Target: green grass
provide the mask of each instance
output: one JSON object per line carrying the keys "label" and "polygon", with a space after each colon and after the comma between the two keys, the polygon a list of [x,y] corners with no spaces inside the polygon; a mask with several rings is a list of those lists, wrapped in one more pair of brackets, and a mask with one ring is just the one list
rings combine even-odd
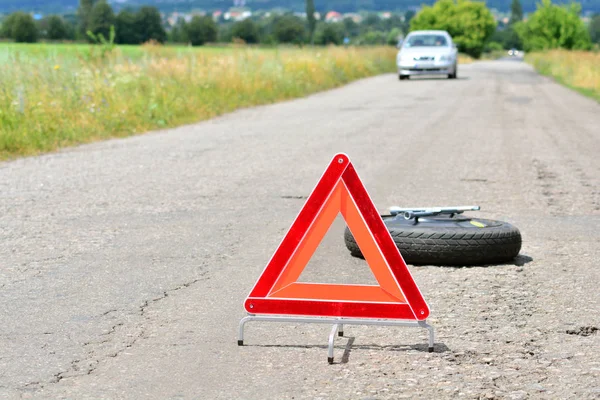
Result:
{"label": "green grass", "polygon": [[0,160],[50,151],[66,146],[114,137],[121,137],[159,128],[170,127],[205,119],[240,108],[294,98],[341,85],[353,80],[395,70],[395,48],[293,48],[271,49],[243,48],[202,48],[159,46],[120,46],[103,58],[99,47],[76,44],[5,44],[0,51]]}
{"label": "green grass", "polygon": [[596,51],[583,51],[551,50],[553,51],[531,53],[526,55],[525,59],[528,63],[532,64],[537,71],[542,74],[553,78],[558,82],[566,86],[600,102],[600,52]]}

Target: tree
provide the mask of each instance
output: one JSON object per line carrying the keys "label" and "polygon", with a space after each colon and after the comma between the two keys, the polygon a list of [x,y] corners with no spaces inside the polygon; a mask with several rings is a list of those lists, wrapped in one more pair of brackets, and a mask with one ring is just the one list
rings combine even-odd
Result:
{"label": "tree", "polygon": [[145,6],[140,8],[136,15],[135,24],[139,42],[143,43],[152,40],[162,43],[166,40],[166,32],[162,24],[161,17],[159,11],[156,7]]}
{"label": "tree", "polygon": [[212,18],[208,16],[194,16],[186,28],[186,32],[188,39],[193,46],[199,46],[209,42],[213,42],[216,40],[218,31],[216,24]]}
{"label": "tree", "polygon": [[511,7],[511,14],[509,22],[511,25],[514,23],[522,21],[523,17],[523,12],[520,0],[512,0]]}
{"label": "tree", "polygon": [[369,13],[366,17],[363,22],[363,26],[364,25],[370,28],[375,28],[380,24],[381,20],[378,15],[373,13]]}
{"label": "tree", "polygon": [[169,41],[177,43],[184,43],[188,42],[187,31],[187,25],[184,19],[180,17],[172,28],[169,34]]}
{"label": "tree", "polygon": [[302,43],[304,39],[305,28],[303,22],[300,18],[293,15],[284,15],[275,21],[274,30],[274,35],[278,42],[283,43]]}
{"label": "tree", "polygon": [[519,36],[515,30],[513,25],[509,25],[503,29],[498,29],[493,35],[490,40],[490,41],[498,43],[502,46],[503,49],[511,49],[513,48],[518,49],[522,49],[522,43]]}
{"label": "tree", "polygon": [[2,21],[2,25],[0,27],[0,37],[10,39],[12,39],[12,30],[15,22],[18,17],[19,12],[15,13],[10,14]]}
{"label": "tree", "polygon": [[408,32],[410,29],[410,23],[416,14],[417,13],[413,10],[409,10],[405,12],[404,16],[404,20],[402,28],[403,32]]}
{"label": "tree", "polygon": [[342,43],[343,35],[341,31],[341,27],[343,30],[343,25],[339,25],[334,23],[324,23],[320,25],[323,27],[317,31],[316,38],[316,43],[322,45],[327,45],[331,44],[338,45]]}
{"label": "tree", "polygon": [[258,43],[260,38],[257,26],[252,20],[248,19],[244,19],[244,20],[237,22],[232,26],[231,30],[231,34],[232,38],[238,38],[243,40],[247,43]]}
{"label": "tree", "polygon": [[358,24],[351,18],[350,17],[346,17],[342,22],[344,26],[345,35],[348,36],[358,36],[360,33],[360,28]]}
{"label": "tree", "polygon": [[52,15],[48,17],[48,26],[46,34],[46,37],[51,40],[63,40],[68,38],[68,28],[64,20],[60,16],[56,15]]}
{"label": "tree", "polygon": [[79,32],[82,37],[87,37],[86,33],[88,29],[89,19],[92,9],[94,5],[94,0],[79,0],[79,7],[77,11],[77,14],[79,22]]}
{"label": "tree", "polygon": [[108,38],[110,34],[110,28],[115,25],[115,17],[111,6],[104,0],[100,0],[99,2],[95,3],[89,16],[88,27],[88,31],[91,31],[95,35],[101,35],[105,38]]}
{"label": "tree", "polygon": [[233,31],[233,25],[236,23],[226,23],[228,22],[221,23],[217,22],[218,31],[217,38],[217,42],[224,43],[228,43],[234,41],[235,38],[232,31]]}
{"label": "tree", "polygon": [[76,39],[78,32],[78,24],[79,22],[76,13],[71,13],[67,14],[63,14],[61,18],[63,19],[67,33],[67,39],[72,40]]}
{"label": "tree", "polygon": [[538,4],[537,10],[531,14],[527,22],[522,22],[514,24],[515,30],[523,43],[525,51],[543,50],[557,48],[584,50],[591,48],[591,42],[589,33],[584,23],[580,18],[581,7],[577,3],[573,3],[567,6],[561,6],[552,4],[551,0],[542,0],[542,3]]}
{"label": "tree", "polygon": [[387,38],[387,44],[392,46],[396,46],[397,45],[402,34],[402,31],[398,28],[394,28],[388,33]]}
{"label": "tree", "polygon": [[401,29],[403,25],[402,19],[399,15],[393,14],[388,18],[383,20],[382,19],[381,25],[384,30],[388,32],[395,28]]}
{"label": "tree", "polygon": [[5,23],[7,26],[6,37],[10,38],[17,42],[33,43],[37,41],[39,34],[38,29],[32,16],[29,14],[22,12],[18,12],[11,14]]}
{"label": "tree", "polygon": [[592,18],[589,25],[589,29],[590,35],[592,42],[600,44],[600,14],[595,14]]}
{"label": "tree", "polygon": [[141,42],[140,38],[136,29],[136,22],[137,22],[135,13],[128,10],[122,10],[116,17],[115,26],[116,36],[115,41],[119,44],[138,44]]}
{"label": "tree", "polygon": [[115,20],[115,30],[116,34],[115,41],[120,44],[138,44],[141,42],[137,31],[136,21],[137,23],[136,17],[134,13],[128,10],[122,10],[117,16]]}
{"label": "tree", "polygon": [[481,55],[485,44],[490,37],[494,34],[496,27],[496,23],[490,11],[483,2],[478,2],[467,0],[440,0],[432,6],[424,6],[420,12],[411,20],[410,27],[411,30],[422,30],[433,29],[446,30],[452,36],[460,51],[477,58]]}
{"label": "tree", "polygon": [[308,25],[309,35],[309,40],[311,44],[314,44],[314,34],[316,26],[315,10],[314,1],[315,0],[306,0],[306,12]]}

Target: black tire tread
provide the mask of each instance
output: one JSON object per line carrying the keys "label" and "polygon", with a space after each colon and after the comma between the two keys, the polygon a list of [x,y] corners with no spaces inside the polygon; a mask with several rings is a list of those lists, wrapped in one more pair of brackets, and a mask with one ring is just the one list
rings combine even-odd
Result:
{"label": "black tire tread", "polygon": [[[454,228],[422,229],[416,227],[404,228],[387,226],[391,236],[406,262],[412,264],[453,265],[471,265],[494,264],[510,261],[518,255],[522,242],[519,230],[508,223],[503,223],[499,226],[476,229],[471,232],[464,228]],[[362,253],[347,226],[344,235],[346,246],[353,256],[362,258]]]}

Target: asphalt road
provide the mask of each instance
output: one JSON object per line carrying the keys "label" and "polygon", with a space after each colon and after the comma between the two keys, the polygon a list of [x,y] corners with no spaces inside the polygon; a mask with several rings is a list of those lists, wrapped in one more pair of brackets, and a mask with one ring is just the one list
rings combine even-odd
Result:
{"label": "asphalt road", "polygon": [[[522,62],[499,61],[460,66],[458,80],[422,79],[399,82],[394,75],[379,76],[296,101],[239,111],[207,122],[0,164],[0,398],[196,398],[200,399],[401,398],[600,398],[600,267],[600,105],[540,76]],[[421,206],[480,204],[479,216],[510,221],[523,232],[523,248],[514,263],[475,268],[409,267],[431,309],[430,321],[437,329],[436,353],[426,353],[426,332],[412,328],[346,327],[346,337],[336,339],[336,365],[326,364],[328,325],[249,323],[244,348],[236,345],[238,320],[244,316],[243,301],[334,153],[347,152],[381,213],[391,205]],[[343,221],[337,220],[301,277],[309,281],[370,283],[373,279],[364,261],[350,257],[343,244]]]}

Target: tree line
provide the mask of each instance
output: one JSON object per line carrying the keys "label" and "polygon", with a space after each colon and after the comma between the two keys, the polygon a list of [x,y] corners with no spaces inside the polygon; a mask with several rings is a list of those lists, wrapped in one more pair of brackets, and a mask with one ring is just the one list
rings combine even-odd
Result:
{"label": "tree line", "polygon": [[18,12],[11,14],[2,21],[0,36],[20,42],[34,42],[40,39],[53,40],[91,40],[100,36],[108,38],[113,26],[115,33],[114,41],[119,44],[140,44],[148,41],[182,43],[194,45],[217,42],[225,43],[234,41],[265,44],[290,43],[295,44],[338,45],[349,42],[360,45],[396,45],[399,39],[411,30],[428,29],[446,29],[454,38],[460,51],[478,58],[483,52],[501,49],[517,48],[529,51],[554,48],[589,49],[593,43],[600,43],[600,14],[593,17],[587,28],[580,17],[581,8],[576,2],[569,5],[557,5],[548,0],[542,0],[535,11],[524,20],[520,0],[512,0],[510,21],[506,24],[496,23],[490,11],[483,2],[466,0],[439,0],[431,6],[425,6],[416,14],[410,11],[383,19],[374,13],[366,15],[359,23],[349,17],[339,22],[331,23],[316,20],[314,16],[315,7],[314,0],[306,0],[306,19],[290,13],[281,15],[257,16],[234,22],[220,18],[217,22],[210,16],[194,16],[188,21],[181,18],[171,26],[164,26],[158,8],[145,6],[135,10],[125,9],[116,14],[106,0],[81,0],[75,18],[67,18],[52,14],[36,22],[28,13]]}
{"label": "tree line", "polygon": [[527,51],[535,51],[559,48],[578,50],[590,50],[594,43],[600,44],[600,13],[594,16],[588,28],[581,18],[581,7],[577,2],[566,5],[553,4],[550,0],[543,0],[537,5],[537,9],[524,20],[523,12],[520,0],[512,0],[510,18],[508,24],[497,24],[490,11],[483,2],[463,0],[440,0],[431,6],[424,6],[410,23],[411,30],[432,29],[447,30],[453,37],[460,51],[477,58],[484,52],[514,48]]}
{"label": "tree line", "polygon": [[125,10],[115,14],[111,6],[104,0],[80,0],[80,5],[77,12],[76,18],[67,18],[57,15],[49,15],[38,21],[34,20],[30,14],[23,12],[16,12],[9,15],[3,20],[0,29],[0,37],[10,39],[19,42],[35,42],[41,39],[61,41],[59,40],[86,40],[93,41],[92,37],[101,35],[105,38],[109,37],[112,26],[116,33],[115,42],[121,44],[140,44],[151,40],[155,40],[162,43],[167,39],[167,34],[159,12],[157,8],[147,6],[139,8],[137,11]]}
{"label": "tree line", "polygon": [[549,0],[543,0],[539,3],[535,12],[529,15],[526,22],[523,17],[523,12],[519,0],[512,0],[511,9],[511,17],[507,25],[502,25],[493,35],[489,44],[498,48],[515,48],[527,51],[534,51],[561,48],[576,50],[587,50],[600,43],[600,14],[593,15],[587,28],[580,16],[582,7],[577,3],[572,3],[568,5],[560,5],[554,4]]}
{"label": "tree line", "polygon": [[402,14],[395,14],[384,20],[374,13],[367,15],[359,24],[349,17],[338,23],[329,23],[315,20],[314,0],[306,0],[307,13],[309,17],[305,19],[291,13],[267,16],[261,15],[238,21],[226,21],[222,17],[216,21],[210,16],[195,15],[189,21],[181,18],[171,26],[162,23],[159,11],[156,7],[144,6],[135,11],[128,9],[115,13],[106,0],[81,0],[75,18],[56,15],[49,15],[38,21],[34,20],[32,16],[23,12],[12,13],[4,19],[0,28],[0,37],[20,42],[34,42],[40,40],[93,40],[89,37],[101,35],[107,39],[112,25],[115,31],[115,43],[120,44],[139,44],[152,40],[162,43],[169,42],[196,45],[212,42],[222,42],[243,41],[247,43],[274,44],[279,43],[337,45],[342,44],[345,38],[351,39],[353,44],[396,44],[399,36],[409,30],[410,19],[415,15],[414,11],[408,11]]}

